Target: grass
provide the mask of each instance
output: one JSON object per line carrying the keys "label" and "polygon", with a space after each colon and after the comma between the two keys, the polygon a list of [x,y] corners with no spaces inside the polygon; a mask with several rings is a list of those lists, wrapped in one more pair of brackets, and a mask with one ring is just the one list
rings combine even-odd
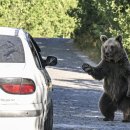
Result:
{"label": "grass", "polygon": [[86,55],[93,61],[96,63],[99,63],[100,59],[101,61],[101,56],[100,49],[95,46],[88,46],[88,45],[83,47],[83,46],[78,45],[80,44],[76,44],[77,49],[78,48]]}

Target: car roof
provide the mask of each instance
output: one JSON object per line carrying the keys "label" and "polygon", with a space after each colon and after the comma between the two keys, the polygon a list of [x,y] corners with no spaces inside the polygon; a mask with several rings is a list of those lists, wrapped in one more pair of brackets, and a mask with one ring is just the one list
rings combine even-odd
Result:
{"label": "car roof", "polygon": [[[19,28],[5,27],[0,27],[0,36],[2,36],[3,35],[9,37],[7,36],[11,37],[10,36],[14,37],[12,36],[16,37],[15,36],[20,38],[22,42],[24,50],[25,55],[27,52],[28,53],[29,45],[27,44],[28,42],[27,43],[28,39],[28,33],[24,31],[24,30]],[[27,54],[28,58],[30,56]]]}
{"label": "car roof", "polygon": [[13,36],[18,35],[19,31],[23,29],[14,28],[6,27],[0,27],[0,35],[8,35]]}
{"label": "car roof", "polygon": [[[23,46],[25,51],[25,54],[28,53],[28,49],[31,48],[29,46],[29,42],[28,42],[30,38],[32,38],[30,34],[22,29],[18,28],[6,27],[0,27],[0,35],[11,36],[15,36],[19,37],[22,41]],[[38,45],[37,44],[35,45],[38,52],[40,52],[40,48],[36,46]],[[28,57],[29,57],[29,54],[25,55]]]}
{"label": "car roof", "polygon": [[28,41],[28,38],[30,34],[22,29],[20,28],[6,27],[0,27],[0,35],[14,36],[23,37]]}

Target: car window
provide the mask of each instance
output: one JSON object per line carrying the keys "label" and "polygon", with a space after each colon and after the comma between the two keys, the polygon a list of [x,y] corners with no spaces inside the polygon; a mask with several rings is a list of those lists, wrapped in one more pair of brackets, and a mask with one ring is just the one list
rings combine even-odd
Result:
{"label": "car window", "polygon": [[38,51],[36,52],[41,52],[41,50],[34,39],[33,38],[30,34],[28,34],[30,39],[35,47],[35,49]]}
{"label": "car window", "polygon": [[30,39],[28,39],[29,45],[31,50],[36,64],[39,69],[43,68],[42,67],[41,64],[38,53],[36,47],[35,48],[33,41],[29,38],[31,37],[27,37]]}
{"label": "car window", "polygon": [[24,51],[21,39],[18,37],[14,36],[0,35],[0,63],[23,63],[25,62],[25,58]]}
{"label": "car window", "polygon": [[35,41],[30,34],[28,36],[29,40],[28,38],[29,45],[31,49],[35,62],[37,66],[41,71],[44,76],[46,84],[48,84],[48,87],[51,81],[51,79],[47,71],[46,70],[44,64],[43,66],[44,63],[42,62],[44,62],[41,56],[40,51],[41,51],[39,47]]}
{"label": "car window", "polygon": [[25,35],[27,36],[27,40],[31,49],[33,55],[37,66],[39,69],[45,69],[46,64],[45,59],[44,61],[40,53],[41,51],[40,47],[38,45],[31,35],[28,33]]}

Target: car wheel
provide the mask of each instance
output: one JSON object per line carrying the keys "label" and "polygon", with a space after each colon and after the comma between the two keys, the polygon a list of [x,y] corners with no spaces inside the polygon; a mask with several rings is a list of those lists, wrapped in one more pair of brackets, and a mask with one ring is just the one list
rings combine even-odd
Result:
{"label": "car wheel", "polygon": [[47,114],[47,119],[45,120],[44,129],[45,130],[52,130],[53,128],[53,101],[51,99],[51,102],[48,113]]}

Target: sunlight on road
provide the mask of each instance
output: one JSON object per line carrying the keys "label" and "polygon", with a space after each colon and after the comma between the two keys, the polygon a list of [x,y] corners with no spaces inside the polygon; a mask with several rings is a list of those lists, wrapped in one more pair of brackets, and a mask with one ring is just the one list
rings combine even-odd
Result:
{"label": "sunlight on road", "polygon": [[42,42],[44,43],[39,43],[42,50],[42,55],[43,57],[47,57],[49,55],[53,55],[57,57],[58,59],[58,64],[54,67],[46,67],[52,79],[53,88],[54,114],[54,125],[53,130],[129,130],[130,128],[130,124],[125,124],[121,122],[123,116],[121,112],[117,112],[115,116],[115,120],[112,122],[105,122],[103,121],[103,117],[98,107],[98,103],[101,95],[102,95],[103,91],[103,81],[99,81],[95,80],[89,75],[83,71],[81,67],[83,63],[87,63],[93,66],[96,66],[96,64],[90,60],[88,56],[86,56],[80,51],[76,48],[75,48],[73,43],[66,43],[66,40],[57,39],[49,40],[49,39]]}
{"label": "sunlight on road", "polygon": [[63,70],[63,67],[62,69],[56,68],[47,68],[48,71],[51,76],[53,85],[55,86],[68,87],[78,89],[87,89],[102,90],[102,83],[101,81],[97,81],[92,78],[92,77],[87,74],[83,72],[84,73],[80,72],[72,71]]}

